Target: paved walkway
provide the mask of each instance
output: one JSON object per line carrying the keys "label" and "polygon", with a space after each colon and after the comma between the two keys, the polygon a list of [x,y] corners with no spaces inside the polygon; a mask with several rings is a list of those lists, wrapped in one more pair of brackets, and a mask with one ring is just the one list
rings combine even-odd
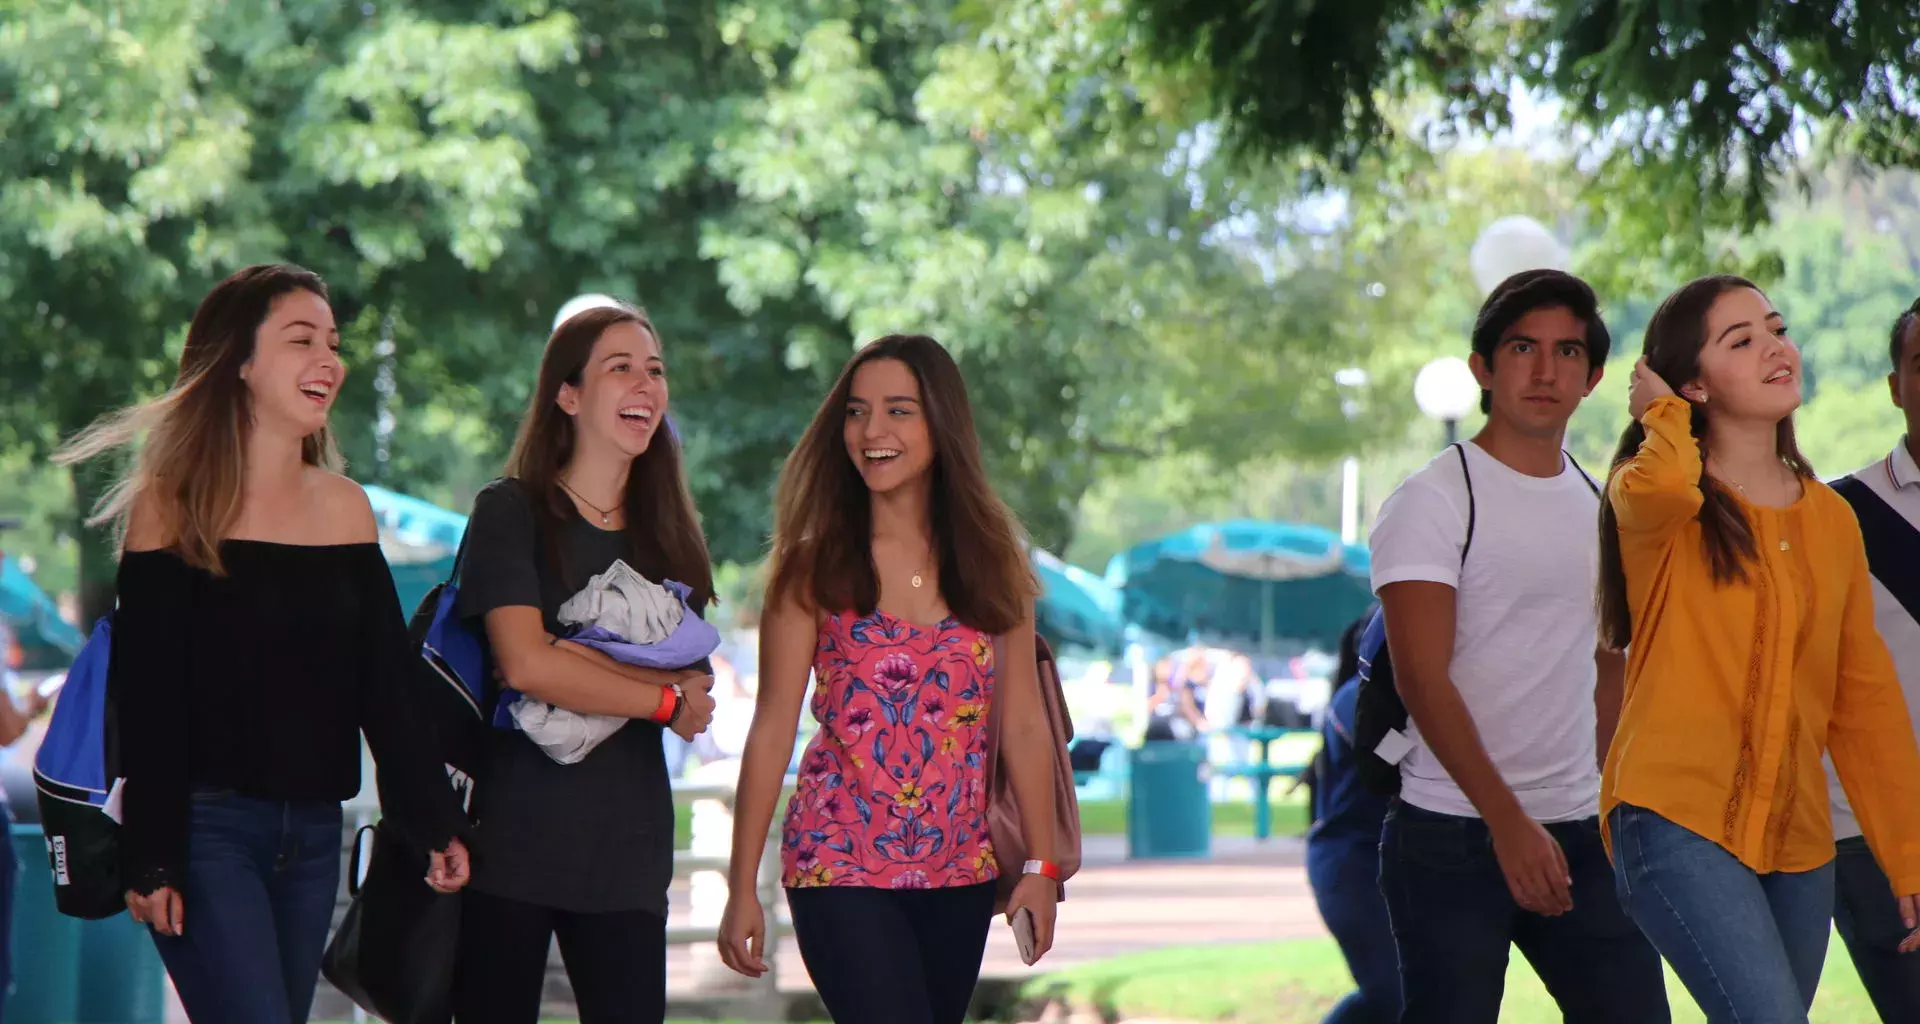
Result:
{"label": "paved walkway", "polygon": [[[1305,879],[1302,841],[1283,837],[1260,843],[1250,839],[1216,838],[1212,857],[1205,860],[1127,861],[1122,837],[1087,837],[1082,870],[1068,883],[1068,898],[1060,905],[1055,948],[1040,964],[1030,968],[1021,962],[1010,928],[997,918],[984,959],[983,977],[1020,978],[1124,954],[1160,948],[1223,942],[1256,942],[1326,935]],[[780,944],[774,969],[782,992],[804,992],[810,988],[796,945],[788,938]],[[693,951],[680,947],[669,954],[669,992],[678,999],[697,994]]]}

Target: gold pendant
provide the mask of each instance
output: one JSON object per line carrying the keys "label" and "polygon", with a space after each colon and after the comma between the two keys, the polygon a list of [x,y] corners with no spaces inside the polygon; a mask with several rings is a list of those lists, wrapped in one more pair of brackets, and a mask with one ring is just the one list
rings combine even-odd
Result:
{"label": "gold pendant", "polygon": [[923,587],[923,580],[921,574],[916,571],[911,578],[911,586],[916,589]]}
{"label": "gold pendant", "polygon": [[610,525],[610,515],[602,513],[601,520],[603,525]]}

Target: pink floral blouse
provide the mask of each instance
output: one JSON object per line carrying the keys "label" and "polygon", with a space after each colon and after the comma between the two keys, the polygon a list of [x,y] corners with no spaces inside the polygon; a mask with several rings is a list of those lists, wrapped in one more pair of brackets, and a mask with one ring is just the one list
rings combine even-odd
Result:
{"label": "pink floral blouse", "polygon": [[997,873],[987,826],[984,772],[986,711],[993,692],[993,645],[990,637],[950,618],[929,630],[876,610],[872,616],[832,614],[819,631],[811,709],[820,727],[801,758],[797,785],[782,826],[783,885],[791,887],[848,886],[919,888],[963,886],[991,880]]}

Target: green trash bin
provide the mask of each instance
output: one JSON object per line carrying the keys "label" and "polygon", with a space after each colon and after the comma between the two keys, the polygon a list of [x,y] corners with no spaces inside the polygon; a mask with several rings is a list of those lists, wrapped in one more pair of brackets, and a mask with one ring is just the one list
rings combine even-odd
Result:
{"label": "green trash bin", "polygon": [[20,864],[12,917],[12,958],[14,989],[6,1004],[5,1019],[12,1024],[72,1024],[76,1020],[82,935],[82,921],[60,914],[54,904],[51,874],[43,833],[39,824],[13,824],[10,839]]}
{"label": "green trash bin", "polygon": [[1213,808],[1208,794],[1209,766],[1205,744],[1179,741],[1150,741],[1130,752],[1126,829],[1129,859],[1209,856]]}
{"label": "green trash bin", "polygon": [[60,914],[54,904],[51,875],[41,825],[14,824],[11,838],[23,868],[15,897],[12,940],[15,989],[5,1008],[6,1024],[164,1024],[166,1007],[165,971],[147,929],[125,913],[99,921],[84,921]]}
{"label": "green trash bin", "polygon": [[75,1019],[77,1024],[166,1024],[166,975],[148,927],[133,920],[132,915],[123,913],[103,920],[82,922],[80,950],[81,964]]}

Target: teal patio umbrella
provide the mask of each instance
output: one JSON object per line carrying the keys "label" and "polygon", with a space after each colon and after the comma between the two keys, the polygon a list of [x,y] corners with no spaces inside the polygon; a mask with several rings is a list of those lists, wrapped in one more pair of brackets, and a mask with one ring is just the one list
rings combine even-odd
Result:
{"label": "teal patio umbrella", "polygon": [[380,542],[389,564],[403,610],[410,616],[433,587],[446,580],[452,571],[468,517],[417,498],[367,484],[364,488],[372,505],[379,529]]}
{"label": "teal patio umbrella", "polygon": [[1073,645],[1107,653],[1117,653],[1124,647],[1124,625],[1120,617],[1120,596],[1099,577],[1065,562],[1044,549],[1030,548],[1030,560],[1043,590],[1036,606],[1036,628],[1053,646]]}
{"label": "teal patio umbrella", "polygon": [[24,658],[20,668],[31,671],[58,669],[68,665],[87,639],[80,631],[59,616],[57,603],[19,567],[16,559],[0,556],[0,613],[20,644]]}
{"label": "teal patio umbrella", "polygon": [[1197,525],[1121,552],[1109,564],[1106,581],[1120,592],[1123,619],[1153,634],[1191,639],[1265,653],[1288,654],[1309,647],[1335,650],[1341,630],[1371,607],[1370,560],[1365,547],[1344,544],[1335,532],[1312,525],[1255,520],[1235,520]]}

